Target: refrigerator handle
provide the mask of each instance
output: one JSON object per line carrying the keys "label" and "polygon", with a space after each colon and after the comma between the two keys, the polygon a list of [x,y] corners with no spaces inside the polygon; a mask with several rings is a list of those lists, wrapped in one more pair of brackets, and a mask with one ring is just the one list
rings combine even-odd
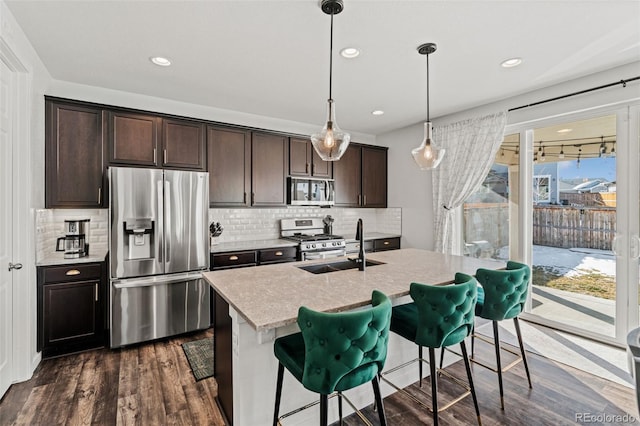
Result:
{"label": "refrigerator handle", "polygon": [[[172,214],[171,209],[172,203],[170,189],[170,182],[165,178],[164,182],[165,190],[164,192],[165,196],[164,202],[165,210],[165,219],[164,224],[170,224],[172,219]],[[170,255],[171,251],[171,240],[172,230],[168,229],[164,229],[164,236],[165,246],[164,255],[165,259],[164,260],[165,264],[171,261]],[[165,267],[165,271],[167,270]]]}
{"label": "refrigerator handle", "polygon": [[158,243],[156,246],[156,257],[159,263],[164,263],[164,220],[163,185],[163,180],[158,180],[156,183],[157,198],[156,196],[157,204],[157,212],[158,222],[155,231],[155,236]]}

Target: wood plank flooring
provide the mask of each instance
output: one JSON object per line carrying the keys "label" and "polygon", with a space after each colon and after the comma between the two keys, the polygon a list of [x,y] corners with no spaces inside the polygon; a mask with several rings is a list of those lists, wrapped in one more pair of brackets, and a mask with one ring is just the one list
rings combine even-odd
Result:
{"label": "wood plank flooring", "polygon": [[29,381],[12,385],[0,403],[0,425],[160,425],[224,425],[224,421],[216,405],[217,385],[214,377],[195,381],[181,344],[213,335],[211,330],[116,350],[102,349],[42,361]]}
{"label": "wood plank flooring", "polygon": [[[224,421],[216,405],[217,385],[214,378],[195,381],[181,346],[183,342],[195,340],[212,335],[212,330],[118,350],[102,349],[43,361],[29,381],[13,385],[0,402],[0,425],[78,425],[83,424],[106,425],[223,425]],[[521,363],[504,375],[505,393],[505,410],[501,411],[496,374],[477,365],[472,365],[483,425],[565,425],[587,423],[576,416],[581,414],[595,416],[589,424],[621,424],[624,414],[638,419],[634,390],[530,353],[528,357],[534,389],[529,389]],[[389,424],[406,426],[433,424],[431,414],[397,392],[384,400]],[[466,399],[440,414],[440,425],[477,424],[471,398]],[[441,406],[460,389],[445,379],[441,379],[438,393]],[[420,396],[430,406],[430,382],[427,378],[421,389],[415,384],[410,387],[411,392],[429,394]],[[477,356],[492,360],[493,348],[485,344],[476,344]],[[448,367],[448,371],[460,378],[466,378],[462,361]],[[377,417],[369,406],[364,413],[377,426]],[[344,421],[348,426],[361,424],[352,415]]]}

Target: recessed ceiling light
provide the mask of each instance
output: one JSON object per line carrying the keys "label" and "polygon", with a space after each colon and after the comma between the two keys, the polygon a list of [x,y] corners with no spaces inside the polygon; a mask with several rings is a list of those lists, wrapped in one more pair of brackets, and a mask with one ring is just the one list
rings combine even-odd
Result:
{"label": "recessed ceiling light", "polygon": [[157,57],[152,57],[151,56],[150,61],[159,66],[161,66],[166,67],[171,65],[171,61],[168,59],[164,57],[163,57],[155,56]]}
{"label": "recessed ceiling light", "polygon": [[351,59],[356,57],[359,56],[360,52],[357,48],[351,47],[346,47],[348,48],[343,48],[340,52],[341,56],[345,57],[343,58]]}
{"label": "recessed ceiling light", "polygon": [[375,116],[379,116],[384,114],[384,111],[382,110],[375,110],[370,113]]}
{"label": "recessed ceiling light", "polygon": [[568,128],[564,128],[559,130],[558,129],[557,133],[567,133],[572,131],[572,129]]}
{"label": "recessed ceiling light", "polygon": [[502,62],[501,65],[502,67],[507,68],[515,67],[521,64],[522,63],[522,59],[520,58],[511,58]]}

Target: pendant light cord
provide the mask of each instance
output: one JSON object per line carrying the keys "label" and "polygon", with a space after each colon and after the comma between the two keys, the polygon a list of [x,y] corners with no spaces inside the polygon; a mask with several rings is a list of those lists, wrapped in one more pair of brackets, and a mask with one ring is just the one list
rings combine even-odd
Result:
{"label": "pendant light cord", "polygon": [[430,120],[429,107],[429,53],[426,54],[427,74],[427,100],[426,104],[427,110],[427,122],[431,121]]}
{"label": "pendant light cord", "polygon": [[329,86],[329,101],[332,101],[332,68],[333,46],[333,20],[334,14],[332,10],[331,15],[330,40],[330,65]]}

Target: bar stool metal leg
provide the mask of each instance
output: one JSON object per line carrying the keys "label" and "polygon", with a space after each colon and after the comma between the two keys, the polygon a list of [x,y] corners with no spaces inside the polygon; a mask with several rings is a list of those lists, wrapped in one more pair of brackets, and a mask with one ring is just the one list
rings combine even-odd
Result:
{"label": "bar stool metal leg", "polygon": [[386,421],[386,417],[384,409],[384,405],[382,403],[382,398],[379,383],[379,379],[377,375],[372,381],[373,391],[374,389],[375,403],[375,408],[377,409],[380,422],[381,426],[385,426],[387,425]]}
{"label": "bar stool metal leg", "polygon": [[463,339],[460,344],[463,357],[467,374],[469,385],[477,417],[478,425],[481,426],[481,421],[478,403],[472,376],[470,367],[470,363],[465,343]]}
{"label": "bar stool metal leg", "polygon": [[520,329],[518,317],[513,318],[518,341],[520,347],[522,358],[530,389],[532,388],[532,384],[530,375],[524,347]]}
{"label": "bar stool metal leg", "polygon": [[320,394],[320,426],[328,426],[328,396],[324,394]]}
{"label": "bar stool metal leg", "polygon": [[437,389],[437,380],[435,358],[435,348],[429,348],[429,360],[431,380],[432,390],[432,408],[433,412],[434,426],[438,426],[438,412]]}
{"label": "bar stool metal leg", "polygon": [[284,371],[284,366],[279,362],[278,368],[277,379],[277,383],[274,414],[273,422],[273,426],[278,426],[279,409],[281,398],[282,387]]}
{"label": "bar stool metal leg", "polygon": [[502,370],[500,354],[500,344],[498,328],[498,321],[492,321],[493,325],[494,337],[494,342],[496,357],[496,367],[498,376],[500,397],[501,403],[501,409],[504,410],[504,396],[502,374]]}
{"label": "bar stool metal leg", "polygon": [[423,347],[419,345],[418,344],[419,352],[419,357],[418,355],[419,360],[418,364],[419,368],[419,385],[420,389],[422,387],[423,369],[422,361],[423,357]]}

